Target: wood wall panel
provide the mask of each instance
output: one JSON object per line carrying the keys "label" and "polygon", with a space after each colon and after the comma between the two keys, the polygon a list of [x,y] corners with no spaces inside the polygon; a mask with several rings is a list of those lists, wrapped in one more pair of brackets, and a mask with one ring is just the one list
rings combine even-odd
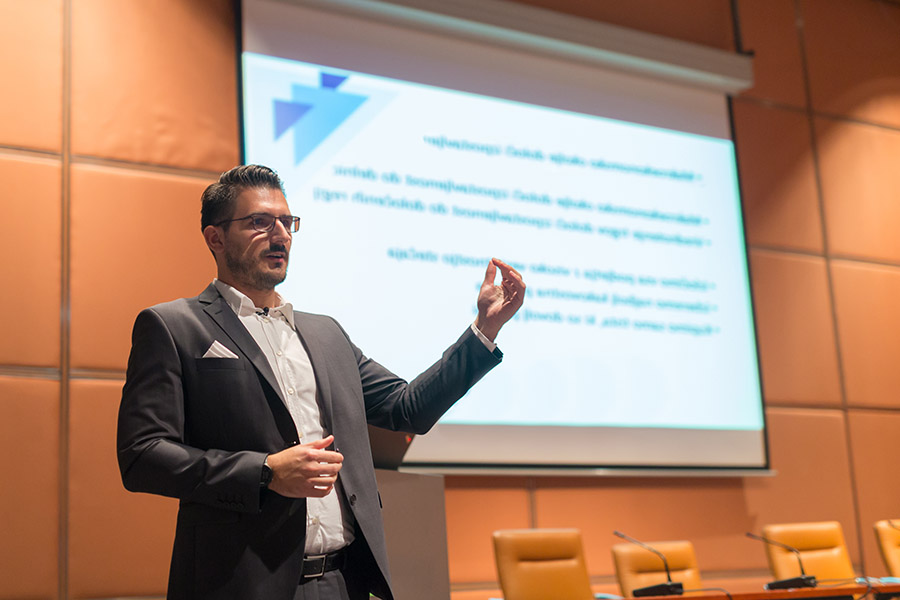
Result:
{"label": "wood wall panel", "polygon": [[43,599],[57,598],[58,580],[58,546],[60,517],[59,500],[59,381],[53,381],[0,376],[0,473],[4,482],[0,486],[0,593],[0,599],[38,598]]}
{"label": "wood wall panel", "polygon": [[25,366],[60,367],[61,253],[61,165],[59,160],[10,155],[0,155],[0,242],[0,279],[4,293],[0,293],[0,329],[8,342],[0,345],[0,364]]}
{"label": "wood wall panel", "polygon": [[15,0],[1,0],[0,5],[0,81],[4,82],[3,91],[0,95],[0,145],[56,152],[60,151],[62,143],[63,55],[63,0],[32,0],[26,3]]}
{"label": "wood wall panel", "polygon": [[848,3],[844,0],[800,0],[804,31],[805,48],[808,59],[809,79],[812,106],[817,111],[900,128],[900,17],[900,4],[878,0]]}
{"label": "wood wall panel", "polygon": [[238,160],[237,72],[234,25],[231,0],[206,0],[200,3],[177,0],[80,0],[72,3],[72,30],[71,147],[73,154],[220,172],[234,166]]}
{"label": "wood wall panel", "polygon": [[897,308],[897,301],[900,296],[900,268],[847,261],[832,261],[831,266],[835,295],[835,305],[844,373],[847,403],[852,406],[900,408],[900,398],[896,392],[900,387],[900,370],[897,365],[900,354],[900,312]]}
{"label": "wood wall panel", "polygon": [[754,74],[754,86],[741,94],[797,107],[805,107],[807,103],[802,74],[803,67],[800,41],[796,27],[796,15],[794,2],[782,0],[740,0],[738,6],[744,51],[753,52]]}
{"label": "wood wall panel", "polygon": [[733,103],[736,145],[740,171],[748,243],[752,244],[818,253],[823,253],[823,235],[808,117],[801,112],[765,106],[756,102],[738,99]]}
{"label": "wood wall panel", "polygon": [[815,120],[816,140],[820,162],[821,181],[830,254],[873,260],[900,263],[900,205],[897,201],[900,196],[900,130],[896,131],[869,125],[820,118]]}
{"label": "wood wall panel", "polygon": [[[771,408],[766,411],[771,461],[771,467],[776,473],[775,477],[745,479],[746,512],[753,522],[752,531],[759,533],[763,525],[777,523],[836,520],[841,522],[851,558],[855,563],[860,561],[848,444],[844,412],[840,410]],[[756,560],[764,560],[764,549],[757,543]],[[753,547],[744,545],[750,558]]]}
{"label": "wood wall panel", "polygon": [[882,561],[874,532],[874,522],[883,519],[900,519],[900,505],[897,500],[900,496],[900,479],[894,475],[900,471],[900,438],[897,434],[900,429],[900,413],[877,410],[850,410],[848,414],[850,429],[850,439],[853,450],[853,461],[856,487],[859,497],[859,515],[861,524],[865,563],[863,572],[869,576],[889,576],[888,572]]}
{"label": "wood wall panel", "polygon": [[119,474],[116,455],[116,424],[122,381],[74,380],[70,388],[69,506],[68,587],[72,599],[106,598],[132,596],[165,596],[169,562],[174,535],[177,500],[150,495],[129,493],[123,487]]}
{"label": "wood wall panel", "polygon": [[751,269],[764,395],[768,404],[788,403],[815,406],[829,405],[837,406],[842,402],[836,344],[825,260],[820,258],[754,249],[751,253]]}
{"label": "wood wall panel", "polygon": [[649,541],[688,539],[694,543],[701,569],[719,570],[762,567],[762,560],[748,561],[741,535],[753,526],[753,520],[746,510],[742,478],[673,478],[659,477],[655,478],[613,478],[539,479],[535,495],[537,527],[575,527],[582,530],[587,563],[591,575],[613,575],[614,571],[610,548],[621,541],[611,533],[617,529],[639,539]]}
{"label": "wood wall panel", "polygon": [[215,275],[215,262],[203,240],[200,229],[200,195],[209,182],[200,179],[111,168],[77,165],[72,167],[71,284],[71,359],[73,368],[124,369],[130,348],[131,327],[139,310],[156,303],[199,294]]}
{"label": "wood wall panel", "polygon": [[496,581],[492,534],[494,530],[527,528],[531,526],[529,503],[525,480],[521,478],[461,477],[445,478],[445,497],[449,563],[451,584],[474,582]]}

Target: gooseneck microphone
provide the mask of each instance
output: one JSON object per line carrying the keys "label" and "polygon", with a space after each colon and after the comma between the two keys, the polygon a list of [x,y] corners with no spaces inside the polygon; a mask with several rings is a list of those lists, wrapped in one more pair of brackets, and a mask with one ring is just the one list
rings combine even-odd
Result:
{"label": "gooseneck microphone", "polygon": [[778,580],[767,583],[764,587],[768,590],[774,590],[798,588],[812,588],[816,587],[817,583],[815,576],[806,575],[802,562],[800,551],[792,546],[751,533],[747,531],[746,536],[763,542],[772,545],[777,546],[792,552],[796,555],[801,574],[799,577]]}
{"label": "gooseneck microphone", "polygon": [[641,547],[657,555],[661,560],[665,569],[667,578],[667,582],[635,589],[631,592],[634,597],[683,595],[683,583],[672,581],[670,569],[665,555],[661,552],[647,544],[616,530],[612,533],[616,536]]}

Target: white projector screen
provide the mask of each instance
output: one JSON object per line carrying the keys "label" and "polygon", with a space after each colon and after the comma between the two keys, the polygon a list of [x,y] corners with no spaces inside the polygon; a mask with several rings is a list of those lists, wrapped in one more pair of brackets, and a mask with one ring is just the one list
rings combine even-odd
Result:
{"label": "white projector screen", "polygon": [[279,291],[300,310],[334,315],[365,353],[408,379],[427,367],[474,320],[476,293],[489,258],[495,255],[518,268],[529,287],[524,306],[498,337],[505,360],[453,407],[429,434],[415,438],[404,460],[407,465],[440,467],[601,468],[696,467],[754,469],[767,468],[764,418],[734,149],[725,95],[484,43],[271,0],[245,0],[243,11],[243,126],[245,162],[271,165],[283,177],[292,211],[303,219],[294,237],[290,275]]}

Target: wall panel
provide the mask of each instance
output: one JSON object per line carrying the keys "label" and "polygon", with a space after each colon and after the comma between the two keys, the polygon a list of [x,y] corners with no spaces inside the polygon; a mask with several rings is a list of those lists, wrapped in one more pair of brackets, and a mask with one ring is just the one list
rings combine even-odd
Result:
{"label": "wall panel", "polygon": [[749,244],[760,245],[818,253],[823,253],[823,233],[813,161],[809,123],[805,113],[765,106],[755,102],[738,99],[733,104],[736,133],[736,146],[739,162],[747,238]]}
{"label": "wall panel", "polygon": [[221,172],[237,164],[237,105],[234,20],[230,0],[207,0],[203,2],[184,2],[180,0],[155,0],[151,2],[112,0],[81,0],[72,3],[72,152],[76,155],[87,155],[126,161]]}
{"label": "wall panel", "polygon": [[841,394],[836,345],[825,261],[821,258],[754,249],[751,253],[751,269],[764,395],[768,404],[788,403],[815,406],[840,404]]}
{"label": "wall panel", "polygon": [[447,477],[445,481],[445,497],[450,575],[451,584],[474,582],[496,581],[496,572],[491,534],[496,530],[526,528],[531,526],[528,494],[524,478]]}
{"label": "wall panel", "polygon": [[0,5],[0,81],[4,81],[3,92],[0,96],[0,145],[56,152],[60,151],[62,144],[63,54],[63,0],[32,0],[26,4],[13,0],[1,0]]}
{"label": "wall panel", "polygon": [[874,522],[883,519],[900,519],[900,506],[897,501],[900,496],[900,480],[893,475],[900,471],[900,438],[897,434],[900,429],[900,413],[893,411],[850,410],[848,415],[850,427],[850,439],[853,449],[853,462],[856,476],[855,481],[860,500],[859,512],[864,548],[865,562],[863,572],[869,576],[889,576],[888,572],[881,559],[874,531]]}
{"label": "wall panel", "polygon": [[[767,416],[772,467],[778,474],[771,478],[749,478],[745,481],[746,509],[754,524],[752,531],[759,532],[764,524],[832,520],[841,522],[851,558],[855,563],[860,562],[849,454],[844,410],[769,408],[766,412]],[[764,561],[764,550],[757,541],[756,560]],[[753,556],[752,547],[745,544],[748,560]]]}
{"label": "wall panel", "polygon": [[0,599],[57,598],[58,575],[59,501],[59,381],[54,381],[0,376],[0,472],[4,481],[0,488]]}
{"label": "wall panel", "polygon": [[847,261],[832,261],[831,268],[834,285],[838,330],[842,353],[847,403],[852,406],[900,408],[900,398],[896,393],[900,387],[900,370],[897,365],[900,354],[900,313],[897,309],[897,300],[900,296],[900,268]]}
{"label": "wall panel", "polygon": [[78,599],[165,595],[169,562],[174,535],[177,501],[147,494],[133,494],[125,490],[120,480],[116,457],[116,422],[123,381],[73,380],[70,389],[69,507],[68,588],[71,599]]}
{"label": "wall panel", "polygon": [[748,562],[739,536],[754,524],[746,509],[741,478],[618,478],[538,479],[535,497],[538,527],[576,527],[582,530],[588,567],[591,575],[612,575],[614,571],[610,547],[622,541],[611,534],[616,529],[642,540],[653,541],[689,538],[695,545],[699,562],[703,569],[730,569],[759,567],[760,561]]}
{"label": "wall panel", "polygon": [[0,155],[0,197],[2,204],[0,211],[0,257],[0,277],[5,293],[0,293],[0,329],[10,343],[0,344],[0,364],[48,367],[60,367],[61,254],[61,165],[59,160],[10,155]]}
{"label": "wall panel", "polygon": [[816,111],[900,128],[900,6],[895,3],[875,0],[848,3],[844,0],[801,0],[801,14],[803,19],[805,48],[808,57],[809,81],[812,106]]}
{"label": "wall panel", "polygon": [[896,201],[900,194],[900,132],[874,126],[820,118],[815,120],[817,144],[820,161],[821,181],[830,253],[872,260],[900,263],[900,237],[896,234],[900,226],[900,204]]}
{"label": "wall panel", "polygon": [[72,169],[71,282],[72,297],[71,350],[72,367],[80,368],[124,369],[130,348],[131,327],[138,312],[145,307],[161,302],[199,294],[214,277],[215,263],[203,240],[200,229],[200,195],[210,180],[83,165],[74,165]]}

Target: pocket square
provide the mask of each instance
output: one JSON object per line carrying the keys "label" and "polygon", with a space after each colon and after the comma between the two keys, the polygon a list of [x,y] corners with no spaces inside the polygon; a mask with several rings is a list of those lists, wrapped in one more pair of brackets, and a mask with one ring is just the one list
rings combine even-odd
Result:
{"label": "pocket square", "polygon": [[223,358],[238,359],[239,357],[216,339],[202,357],[203,358]]}

